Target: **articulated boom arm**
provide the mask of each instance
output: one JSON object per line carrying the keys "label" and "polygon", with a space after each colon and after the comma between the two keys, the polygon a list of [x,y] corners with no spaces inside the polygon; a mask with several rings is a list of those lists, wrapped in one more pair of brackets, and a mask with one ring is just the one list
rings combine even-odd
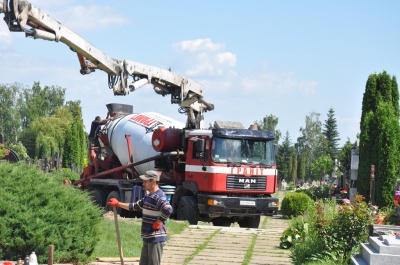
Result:
{"label": "articulated boom arm", "polygon": [[187,128],[202,128],[203,113],[208,110],[213,110],[214,106],[203,99],[203,86],[197,82],[193,80],[167,70],[127,60],[122,61],[111,58],[81,37],[27,1],[19,0],[4,0],[0,5],[0,12],[5,14],[4,19],[8,26],[10,32],[25,32],[26,37],[30,37],[64,43],[77,53],[81,68],[80,70],[81,74],[89,74],[97,69],[105,71],[108,75],[109,89],[113,88],[114,95],[126,95],[147,84],[152,84],[156,93],[164,96],[170,94],[172,104],[178,104],[188,116]]}

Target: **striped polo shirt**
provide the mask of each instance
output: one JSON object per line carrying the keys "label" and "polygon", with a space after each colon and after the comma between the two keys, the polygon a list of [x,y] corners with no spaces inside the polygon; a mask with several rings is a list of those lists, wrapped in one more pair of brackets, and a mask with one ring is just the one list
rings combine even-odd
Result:
{"label": "striped polo shirt", "polygon": [[159,189],[156,191],[148,194],[140,200],[133,204],[133,210],[142,210],[142,224],[141,233],[143,241],[152,243],[159,242],[163,242],[167,241],[167,234],[164,223],[162,226],[159,230],[153,230],[152,226],[153,222],[157,219],[161,220],[163,223],[169,218],[173,211],[172,207],[167,200],[166,196],[162,190]]}

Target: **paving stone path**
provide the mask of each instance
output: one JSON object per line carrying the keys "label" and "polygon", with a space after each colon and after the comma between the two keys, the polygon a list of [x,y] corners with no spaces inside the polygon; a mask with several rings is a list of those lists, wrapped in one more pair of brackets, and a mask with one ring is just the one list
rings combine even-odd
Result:
{"label": "paving stone path", "polygon": [[[264,222],[263,218],[267,218],[265,227],[257,229],[244,229],[236,226],[232,227],[218,227],[205,225],[189,226],[183,233],[175,235],[169,240],[164,250],[163,259],[163,264],[213,265],[240,265],[247,261],[249,265],[284,265],[293,264],[289,256],[291,251],[279,249],[279,239],[284,231],[288,226],[287,220],[278,215],[273,217],[264,217],[260,220],[262,225]],[[248,252],[252,255],[245,256]]]}

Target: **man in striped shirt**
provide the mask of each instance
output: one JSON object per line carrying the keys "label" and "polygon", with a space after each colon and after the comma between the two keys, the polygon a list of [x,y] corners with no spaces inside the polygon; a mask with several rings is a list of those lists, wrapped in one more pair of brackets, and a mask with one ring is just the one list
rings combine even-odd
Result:
{"label": "man in striped shirt", "polygon": [[108,205],[133,211],[142,210],[142,224],[141,233],[143,241],[143,245],[139,265],[160,265],[164,246],[167,239],[167,235],[164,223],[172,213],[173,209],[167,200],[165,195],[158,185],[159,175],[155,170],[151,170],[140,176],[143,181],[143,186],[146,191],[146,196],[135,203],[123,203],[113,198],[108,203]]}

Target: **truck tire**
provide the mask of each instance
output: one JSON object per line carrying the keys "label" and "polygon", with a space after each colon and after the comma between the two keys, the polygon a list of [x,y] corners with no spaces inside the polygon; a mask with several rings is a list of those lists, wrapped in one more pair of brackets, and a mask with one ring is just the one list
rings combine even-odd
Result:
{"label": "truck tire", "polygon": [[[112,198],[114,198],[118,200],[119,202],[120,200],[120,196],[118,192],[116,191],[111,191],[108,196],[107,198],[107,202]],[[106,212],[111,211],[113,211],[113,207],[107,204],[106,203],[106,207],[105,208]],[[121,210],[118,206],[117,209],[116,208],[118,214],[120,214],[120,210]]]}
{"label": "truck tire", "polygon": [[249,217],[245,217],[237,222],[241,228],[258,228],[260,223],[260,216],[247,216]]}
{"label": "truck tire", "polygon": [[191,196],[183,196],[180,200],[179,202],[177,215],[177,219],[180,220],[186,220],[188,221],[190,225],[197,225],[199,217],[198,208],[195,198]]}
{"label": "truck tire", "polygon": [[220,217],[212,219],[212,222],[214,226],[217,226],[230,227],[232,223],[232,220],[229,218],[223,217]]}
{"label": "truck tire", "polygon": [[90,196],[95,204],[100,206],[101,207],[105,207],[105,195],[103,191],[95,189],[90,191]]}

